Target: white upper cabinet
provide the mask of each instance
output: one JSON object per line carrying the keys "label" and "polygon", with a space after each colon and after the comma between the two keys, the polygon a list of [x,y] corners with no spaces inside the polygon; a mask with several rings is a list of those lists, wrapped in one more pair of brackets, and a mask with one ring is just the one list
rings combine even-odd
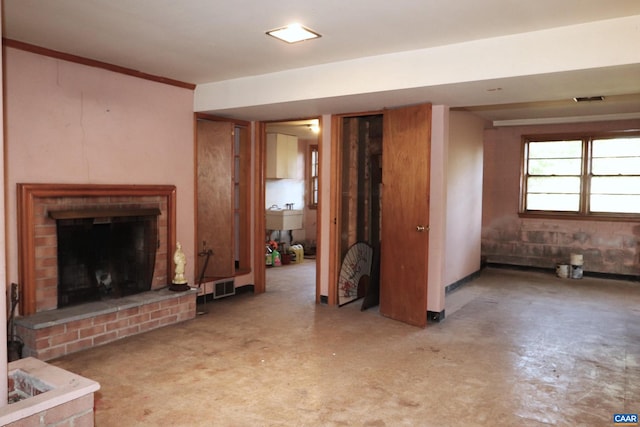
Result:
{"label": "white upper cabinet", "polygon": [[294,136],[277,133],[268,133],[266,146],[267,150],[266,159],[266,178],[270,179],[279,178],[288,178],[292,179],[297,177],[297,166],[298,138]]}

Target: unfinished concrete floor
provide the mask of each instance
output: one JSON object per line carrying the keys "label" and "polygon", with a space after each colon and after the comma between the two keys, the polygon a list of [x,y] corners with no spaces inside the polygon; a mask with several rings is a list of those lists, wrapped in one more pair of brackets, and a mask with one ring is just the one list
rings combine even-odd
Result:
{"label": "unfinished concrete floor", "polygon": [[265,295],[244,294],[206,304],[207,313],[190,321],[54,360],[54,364],[97,381],[103,386],[97,395],[95,420],[98,426],[544,426],[611,426],[613,413],[640,413],[640,284],[589,278],[579,280],[559,279],[550,274],[505,270],[485,269],[479,278],[448,296],[446,321],[419,329],[382,317],[375,309],[361,312],[359,302],[340,308],[315,305],[313,263],[308,262],[268,270],[272,284]]}

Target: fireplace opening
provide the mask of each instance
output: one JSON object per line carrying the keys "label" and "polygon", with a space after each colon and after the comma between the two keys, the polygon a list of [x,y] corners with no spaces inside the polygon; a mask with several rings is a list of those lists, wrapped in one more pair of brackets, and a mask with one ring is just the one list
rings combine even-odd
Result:
{"label": "fireplace opening", "polygon": [[104,211],[51,211],[50,216],[56,220],[58,272],[58,308],[89,302],[123,297],[150,290],[152,286],[158,240],[157,216],[161,213],[159,209],[127,209]]}

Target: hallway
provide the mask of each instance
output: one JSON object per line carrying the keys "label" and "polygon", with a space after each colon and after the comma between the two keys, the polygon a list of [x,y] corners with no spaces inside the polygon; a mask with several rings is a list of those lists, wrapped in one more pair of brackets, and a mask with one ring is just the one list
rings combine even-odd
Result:
{"label": "hallway", "polygon": [[204,308],[208,313],[186,322],[57,359],[51,363],[100,382],[102,388],[96,395],[96,426],[453,426],[461,425],[478,426],[611,425],[613,413],[640,411],[640,285],[636,283],[587,278],[580,280],[559,279],[548,273],[487,269],[476,279],[447,297],[446,319],[423,330],[381,317],[375,308],[361,313],[359,301],[341,308],[314,304],[315,275],[309,275],[305,284],[295,279],[294,268],[305,268],[305,264],[282,267],[292,274],[262,295],[243,294],[209,303]]}

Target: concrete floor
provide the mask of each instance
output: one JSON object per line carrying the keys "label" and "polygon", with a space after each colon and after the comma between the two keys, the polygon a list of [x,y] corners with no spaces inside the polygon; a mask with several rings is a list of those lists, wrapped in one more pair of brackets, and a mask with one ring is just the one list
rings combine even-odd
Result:
{"label": "concrete floor", "polygon": [[96,397],[96,425],[101,426],[541,426],[611,426],[613,413],[640,413],[640,284],[589,278],[579,280],[559,279],[550,274],[490,269],[484,270],[479,278],[447,296],[446,320],[423,330],[382,317],[375,309],[360,312],[360,301],[341,308],[314,305],[314,262],[269,269],[269,292],[259,295],[244,294],[206,304],[207,313],[190,321],[61,358],[51,363],[100,382],[102,387]]}

